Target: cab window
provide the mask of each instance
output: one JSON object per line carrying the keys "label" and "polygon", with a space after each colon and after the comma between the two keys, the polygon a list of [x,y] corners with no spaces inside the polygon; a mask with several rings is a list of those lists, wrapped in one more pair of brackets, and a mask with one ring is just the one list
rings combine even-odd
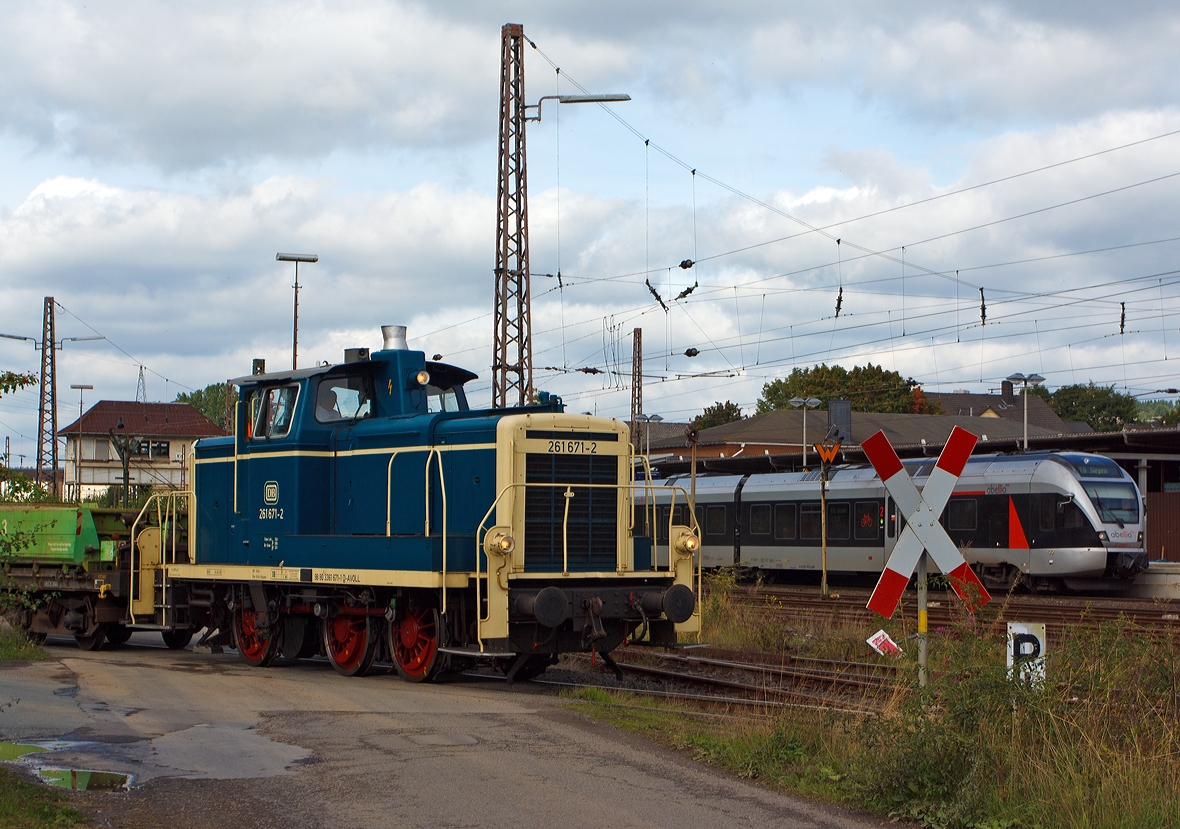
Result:
{"label": "cab window", "polygon": [[327,423],[360,419],[370,416],[372,412],[372,399],[367,378],[362,376],[324,378],[319,383],[316,396],[315,417],[318,422]]}
{"label": "cab window", "polygon": [[295,383],[265,390],[260,397],[261,403],[258,409],[253,432],[254,438],[283,438],[289,433],[293,419],[294,410],[297,403],[299,386]]}
{"label": "cab window", "polygon": [[456,412],[461,410],[458,396],[452,387],[442,388],[430,384],[427,388],[427,407],[429,413],[446,412]]}

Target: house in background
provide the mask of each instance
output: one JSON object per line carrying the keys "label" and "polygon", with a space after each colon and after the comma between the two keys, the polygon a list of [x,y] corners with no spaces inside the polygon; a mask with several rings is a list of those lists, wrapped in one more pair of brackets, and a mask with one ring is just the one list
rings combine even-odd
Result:
{"label": "house in background", "polygon": [[[1025,399],[1014,388],[1012,382],[1006,380],[1001,383],[1001,394],[981,394],[959,391],[948,393],[925,392],[925,396],[932,405],[936,403],[942,406],[943,414],[950,416],[996,418],[1023,423]],[[1079,433],[1089,433],[1094,430],[1084,422],[1064,422],[1043,398],[1030,393],[1027,397],[1029,426],[1042,428],[1058,434]]]}
{"label": "house in background", "polygon": [[223,430],[188,403],[147,403],[116,401],[99,401],[78,420],[58,431],[66,441],[63,496],[68,500],[83,498],[97,497],[113,486],[120,492],[123,485],[123,465],[112,436],[129,441],[129,485],[136,488],[145,487],[183,489],[189,482],[188,458],[193,443],[200,438],[226,435]]}

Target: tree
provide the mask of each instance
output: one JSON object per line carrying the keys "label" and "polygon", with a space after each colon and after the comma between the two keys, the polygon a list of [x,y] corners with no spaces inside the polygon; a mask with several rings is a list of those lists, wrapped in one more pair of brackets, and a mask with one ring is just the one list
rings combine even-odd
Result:
{"label": "tree", "polygon": [[[34,502],[52,500],[52,492],[24,475],[7,468],[10,459],[5,458],[0,464],[0,487],[5,501]],[[0,397],[38,382],[36,374],[7,371],[0,371]]]}
{"label": "tree", "polygon": [[705,408],[703,412],[692,421],[692,427],[698,430],[722,425],[743,419],[742,409],[728,400],[723,403],[717,402]]}
{"label": "tree", "polygon": [[226,422],[226,383],[215,383],[207,386],[203,389],[188,393],[178,393],[175,402],[188,403],[193,406],[210,420],[223,429],[229,431],[230,427]]}
{"label": "tree", "polygon": [[1052,409],[1065,421],[1084,421],[1097,432],[1121,431],[1127,424],[1137,421],[1138,407],[1133,397],[1115,391],[1114,387],[1096,386],[1092,381],[1086,385],[1078,384],[1060,387],[1048,397]]}
{"label": "tree", "polygon": [[13,392],[36,382],[38,378],[33,374],[25,374],[9,371],[0,371],[0,395],[7,394]]}
{"label": "tree", "polygon": [[903,378],[900,374],[869,363],[864,366],[856,366],[850,371],[838,365],[829,366],[825,364],[803,369],[795,368],[787,378],[772,381],[764,385],[757,407],[759,413],[789,408],[789,400],[795,397],[816,397],[822,401],[820,408],[825,408],[828,401],[836,399],[850,399],[854,410],[876,412],[934,414],[941,413],[941,407],[930,404],[915,380]]}
{"label": "tree", "polygon": [[1176,405],[1169,401],[1161,399],[1137,401],[1137,418],[1139,422],[1144,423],[1158,422],[1167,425],[1169,420],[1174,424],[1178,414]]}

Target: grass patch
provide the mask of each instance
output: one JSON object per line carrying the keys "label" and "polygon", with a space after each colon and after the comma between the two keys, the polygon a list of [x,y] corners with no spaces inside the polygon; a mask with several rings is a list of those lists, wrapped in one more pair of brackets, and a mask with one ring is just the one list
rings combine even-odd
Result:
{"label": "grass patch", "polygon": [[91,822],[73,808],[63,805],[66,795],[37,784],[28,782],[12,771],[0,765],[0,829],[63,829],[67,827],[88,826]]}
{"label": "grass patch", "polygon": [[0,661],[11,661],[40,660],[46,658],[46,654],[41,646],[31,641],[24,632],[10,628],[0,628]]}
{"label": "grass patch", "polygon": [[[1180,647],[1124,622],[1065,629],[1047,653],[1047,680],[1042,688],[1007,679],[1005,634],[964,619],[931,635],[931,682],[927,688],[916,687],[916,647],[908,643],[896,686],[881,716],[863,716],[790,708],[769,717],[745,714],[711,716],[687,710],[679,703],[599,690],[569,694],[572,704],[587,713],[685,751],[701,761],[779,789],[941,829],[1011,829],[1021,827],[1080,829],[1149,829],[1180,826]],[[828,657],[861,658],[869,630],[838,620],[792,625],[788,618],[772,619],[727,595],[733,585],[715,577],[703,604],[706,640],[721,647]],[[904,641],[905,624],[897,620],[884,625],[900,641]]]}

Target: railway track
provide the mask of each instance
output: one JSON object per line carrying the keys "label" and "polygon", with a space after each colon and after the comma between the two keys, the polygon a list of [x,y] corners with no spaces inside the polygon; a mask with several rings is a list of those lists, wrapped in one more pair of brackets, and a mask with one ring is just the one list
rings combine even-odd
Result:
{"label": "railway track", "polygon": [[[996,598],[977,612],[976,619],[984,623],[997,623],[1009,620],[1025,622],[1043,622],[1056,629],[1074,625],[1094,625],[1122,618],[1148,631],[1180,636],[1180,604],[1149,599],[1014,595]],[[731,600],[770,614],[780,614],[819,621],[830,621],[834,618],[871,621],[879,618],[865,607],[872,591],[861,588],[841,589],[828,598],[822,597],[815,588],[775,586],[751,587],[735,588],[730,595]],[[963,620],[964,612],[958,599],[951,592],[931,591],[929,602],[930,626],[948,626]],[[913,616],[916,609],[916,592],[908,591],[901,601],[901,614]]]}
{"label": "railway track", "polygon": [[[896,666],[834,660],[708,650],[695,655],[676,653],[632,653],[616,662],[622,674],[657,683],[659,687],[624,685],[606,688],[635,694],[674,698],[713,705],[767,708],[798,707],[862,714],[878,713],[897,678]],[[593,683],[563,683],[544,678],[534,680],[541,684],[588,686]],[[570,658],[571,662],[589,663],[583,658]]]}

